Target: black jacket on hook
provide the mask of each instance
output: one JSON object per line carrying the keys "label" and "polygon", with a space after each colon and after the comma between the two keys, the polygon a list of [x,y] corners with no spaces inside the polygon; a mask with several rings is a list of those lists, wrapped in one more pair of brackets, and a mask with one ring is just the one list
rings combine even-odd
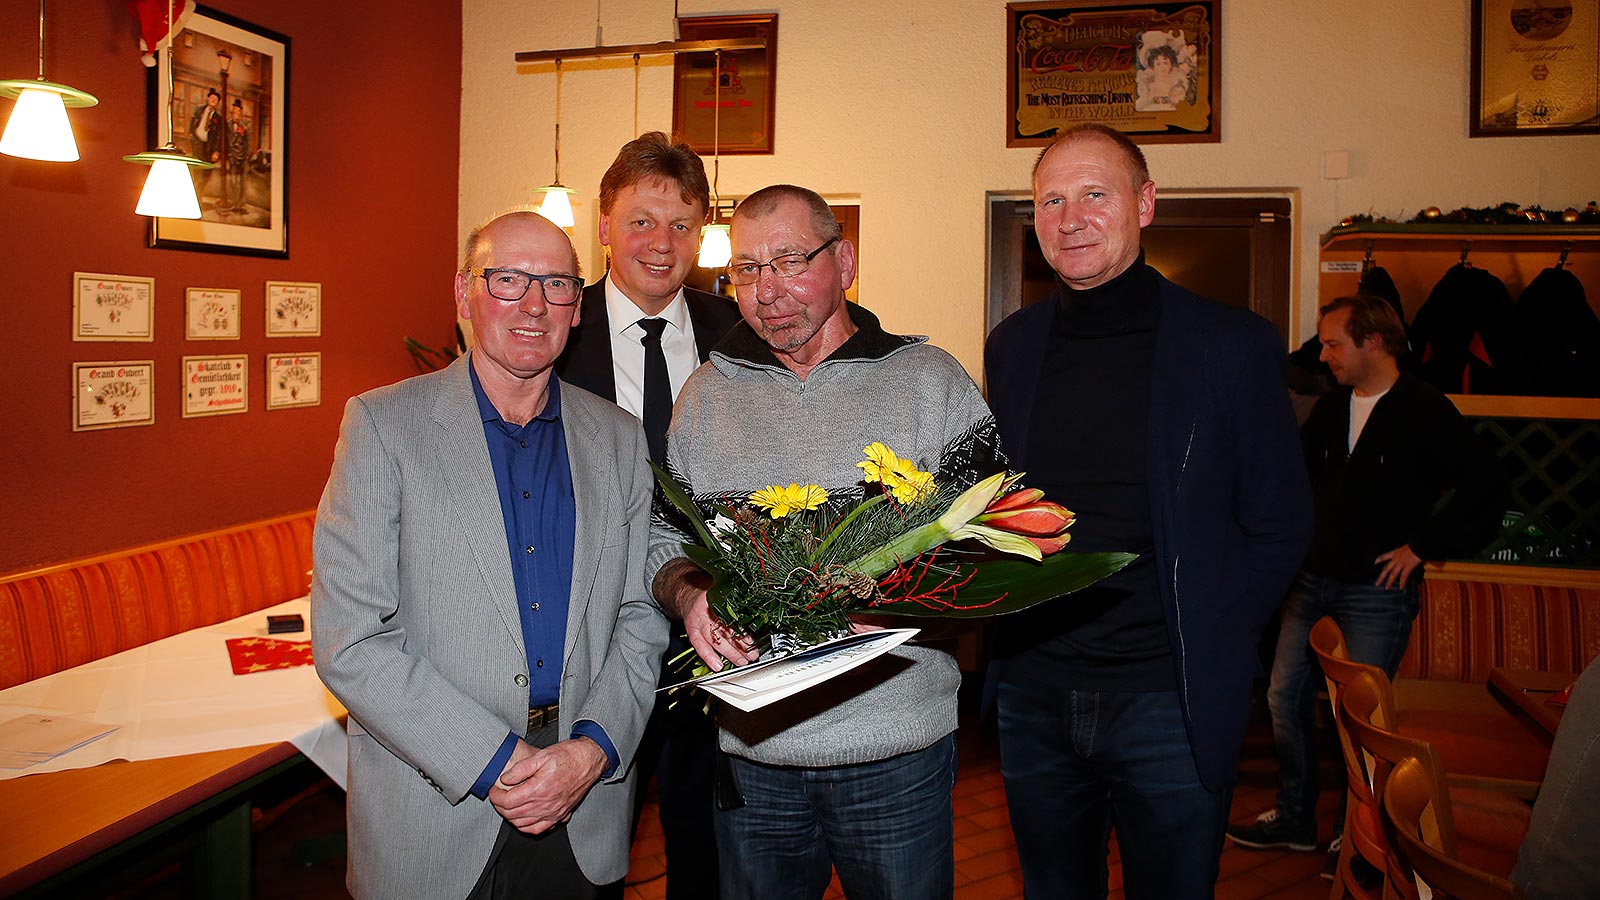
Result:
{"label": "black jacket on hook", "polygon": [[1443,392],[1457,394],[1523,394],[1526,372],[1519,335],[1516,309],[1503,282],[1488,271],[1460,263],[1447,270],[1417,314],[1411,328],[1411,345],[1418,358],[1417,375]]}
{"label": "black jacket on hook", "polygon": [[1583,285],[1570,270],[1552,267],[1544,270],[1525,288],[1518,303],[1519,320],[1529,367],[1530,393],[1551,396],[1600,397],[1600,320],[1588,303]]}

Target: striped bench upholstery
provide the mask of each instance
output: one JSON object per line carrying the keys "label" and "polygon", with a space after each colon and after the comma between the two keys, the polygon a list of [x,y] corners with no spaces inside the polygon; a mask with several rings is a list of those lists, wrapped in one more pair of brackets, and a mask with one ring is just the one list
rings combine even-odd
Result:
{"label": "striped bench upholstery", "polygon": [[308,594],[314,512],[309,511],[0,577],[0,690],[198,627],[210,625]]}
{"label": "striped bench upholstery", "polygon": [[1549,671],[1581,672],[1588,662],[1600,655],[1600,588],[1507,583],[1472,580],[1450,580],[1430,574],[1424,585],[1420,611],[1397,677],[1485,684],[1493,667]]}

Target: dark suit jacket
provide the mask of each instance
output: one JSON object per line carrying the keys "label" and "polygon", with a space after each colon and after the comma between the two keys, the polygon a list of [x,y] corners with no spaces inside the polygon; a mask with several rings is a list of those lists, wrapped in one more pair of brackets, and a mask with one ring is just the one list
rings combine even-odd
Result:
{"label": "dark suit jacket", "polygon": [[[577,385],[608,400],[615,401],[616,391],[610,339],[610,328],[605,299],[605,284],[604,280],[586,288],[582,296],[579,326],[571,331],[566,348],[556,365],[556,372],[563,382]],[[727,299],[686,287],[684,292],[694,333],[700,362],[707,361],[711,350],[727,331],[741,320],[737,304]]]}
{"label": "dark suit jacket", "polygon": [[[1252,314],[1201,298],[1163,279],[1149,412],[1147,475],[1161,595],[1190,742],[1201,779],[1212,791],[1233,781],[1250,709],[1252,680],[1260,671],[1257,647],[1261,629],[1278,608],[1311,542],[1312,512],[1308,480],[1284,379],[1285,348],[1272,325]],[[1037,385],[1059,303],[1055,295],[1009,316],[989,337],[985,351],[988,398],[1013,467],[1025,472]],[[1039,427],[1070,427],[1070,423],[1045,422]]]}

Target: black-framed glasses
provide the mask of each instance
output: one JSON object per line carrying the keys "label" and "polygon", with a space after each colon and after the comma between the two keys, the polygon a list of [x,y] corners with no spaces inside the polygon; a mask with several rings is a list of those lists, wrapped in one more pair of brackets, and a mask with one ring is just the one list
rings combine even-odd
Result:
{"label": "black-framed glasses", "polygon": [[507,301],[520,301],[535,282],[539,283],[546,302],[553,305],[567,306],[575,304],[581,295],[584,282],[581,277],[562,274],[538,275],[511,268],[469,268],[469,275],[484,278],[488,292],[492,297]]}
{"label": "black-framed glasses", "polygon": [[737,286],[753,285],[758,279],[762,268],[770,268],[775,274],[787,278],[797,276],[807,271],[811,263],[820,253],[840,240],[840,235],[831,238],[809,253],[795,253],[780,255],[764,263],[748,261],[740,261],[729,264],[726,270],[731,283]]}

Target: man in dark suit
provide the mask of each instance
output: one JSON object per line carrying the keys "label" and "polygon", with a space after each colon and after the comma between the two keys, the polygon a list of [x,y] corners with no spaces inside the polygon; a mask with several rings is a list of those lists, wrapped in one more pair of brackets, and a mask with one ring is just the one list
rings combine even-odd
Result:
{"label": "man in dark suit", "polygon": [[1140,231],[1154,218],[1155,188],[1140,149],[1121,133],[1097,124],[1071,128],[1041,154],[1034,173],[1035,231],[1060,284],[1051,297],[1017,312],[993,331],[985,352],[989,397],[1006,451],[1033,486],[1078,512],[1074,549],[1137,551],[1137,562],[1079,595],[1003,619],[996,648],[1003,776],[1028,897],[1104,897],[1107,837],[1115,822],[1128,898],[1211,897],[1250,703],[1260,629],[1277,609],[1309,543],[1312,523],[1308,484],[1284,379],[1285,346],[1270,324],[1248,312],[1205,300],[1169,282],[1143,261]]}
{"label": "man in dark suit", "polygon": [[[707,359],[712,348],[741,317],[735,302],[683,286],[696,260],[700,231],[710,207],[709,186],[702,160],[686,144],[674,143],[662,132],[649,132],[626,144],[601,180],[599,240],[609,248],[610,266],[605,279],[583,291],[580,328],[575,329],[557,366],[558,377],[617,403],[644,423],[652,461],[664,466],[666,432],[673,402],[691,372]],[[678,703],[661,694],[638,756],[641,786],[655,769],[668,864],[667,895],[670,900],[718,896],[717,862],[711,812],[715,759],[715,726],[695,701]],[[676,636],[665,658],[669,660],[689,647],[685,639]],[[662,685],[681,680],[663,665]]]}

